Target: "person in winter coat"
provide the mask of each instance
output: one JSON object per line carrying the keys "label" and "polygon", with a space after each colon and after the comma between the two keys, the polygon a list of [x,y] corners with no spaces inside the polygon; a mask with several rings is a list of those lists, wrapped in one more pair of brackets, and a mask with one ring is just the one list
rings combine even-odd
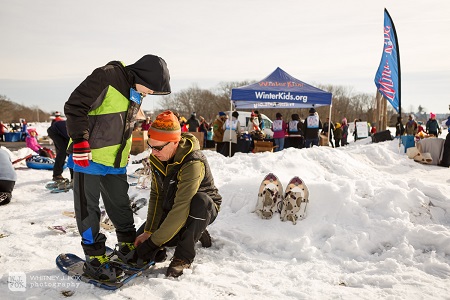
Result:
{"label": "person in winter coat", "polygon": [[303,130],[305,138],[305,146],[306,148],[310,148],[315,145],[319,147],[319,133],[321,128],[322,130],[322,124],[319,117],[314,108],[310,108],[309,112],[309,116],[306,119],[303,126]]}
{"label": "person in winter coat", "polygon": [[32,128],[28,128],[28,134],[25,140],[26,142],[26,146],[41,156],[46,157],[51,157],[49,153],[47,152],[45,147],[43,147],[38,143],[37,138],[38,133],[37,135],[36,129]]}
{"label": "person in winter coat", "polygon": [[377,129],[375,125],[376,124],[372,124],[370,131],[370,136],[373,136],[375,133],[376,135]]}
{"label": "person in winter coat", "polygon": [[[232,116],[232,120],[227,119],[224,124],[223,127],[224,131],[223,142],[223,155],[232,157],[235,154],[237,146],[237,141],[238,139],[241,135],[240,123],[238,119],[239,115],[238,111],[233,111]],[[230,151],[230,146],[231,148],[231,154]]]}
{"label": "person in winter coat", "polygon": [[180,121],[181,131],[184,132],[189,132],[189,127],[188,129],[187,121],[185,117],[181,116],[179,119]]}
{"label": "person in winter coat", "polygon": [[341,146],[345,146],[349,144],[347,141],[348,137],[348,126],[347,119],[343,117],[341,126],[342,128],[342,135]]}
{"label": "person in winter coat", "polygon": [[247,127],[247,131],[250,135],[251,134],[262,130],[260,128],[259,125],[259,120],[256,114],[253,113],[252,112],[248,122]]}
{"label": "person in winter coat", "polygon": [[198,132],[198,127],[199,129],[200,124],[199,120],[196,118],[196,114],[194,111],[191,115],[191,116],[186,122],[189,129],[189,132]]}
{"label": "person in winter coat", "polygon": [[442,159],[438,165],[446,168],[450,167],[450,116],[449,116],[445,124],[446,125],[448,129],[448,133],[445,140],[443,147],[444,148],[443,150]]}
{"label": "person in winter coat", "polygon": [[253,111],[253,114],[258,118],[259,124],[259,128],[262,132],[265,129],[264,124],[263,117],[262,119],[262,115],[258,110],[254,110],[256,111]]}
{"label": "person in winter coat", "polygon": [[56,156],[54,165],[53,170],[53,178],[52,180],[58,183],[63,187],[72,188],[73,170],[70,167],[70,181],[62,176],[62,175],[67,154],[66,150],[69,144],[70,139],[67,133],[66,122],[64,119],[59,121],[53,122],[51,126],[47,130],[48,135],[52,140],[55,146]]}
{"label": "person in winter coat", "polygon": [[11,202],[12,196],[12,192],[14,188],[17,177],[15,170],[13,166],[9,155],[6,150],[0,148],[0,205],[5,205]]}
{"label": "person in winter coat", "polygon": [[432,113],[430,113],[430,119],[427,121],[426,126],[426,132],[431,135],[431,134],[437,137],[438,137],[438,135],[442,133],[440,126],[436,119],[436,114]]}
{"label": "person in winter coat", "polygon": [[354,138],[354,142],[356,142],[358,138],[357,127],[357,122],[359,122],[362,120],[360,119],[355,119],[354,122],[354,129],[353,134]]}
{"label": "person in winter coat", "polygon": [[343,131],[340,123],[336,123],[334,132],[335,148],[340,147],[341,142],[342,138]]}
{"label": "person in winter coat", "polygon": [[418,131],[418,127],[416,121],[415,122],[414,117],[411,113],[408,118],[408,122],[406,123],[405,128],[406,135],[416,135]]}
{"label": "person in winter coat", "polygon": [[223,127],[225,122],[227,118],[227,116],[223,111],[219,112],[216,118],[213,123],[213,141],[215,142],[216,146],[216,151],[219,153],[223,153],[223,147],[224,133],[225,129]]}
{"label": "person in winter coat", "polygon": [[259,124],[259,120],[257,116],[257,115],[252,112],[249,119],[247,126],[247,132],[250,136],[251,137],[250,142],[250,149],[249,147],[250,152],[253,151],[255,141],[260,141],[264,140],[265,136],[264,132],[260,130]]}
{"label": "person in winter coat", "polygon": [[422,121],[418,121],[417,123],[418,125],[417,129],[417,133],[423,132],[425,131],[422,125],[423,125],[423,122]]}
{"label": "person in winter coat", "polygon": [[99,200],[101,195],[107,213],[115,227],[118,243],[116,254],[124,263],[133,263],[135,249],[134,244],[136,236],[133,213],[129,204],[128,185],[126,171],[132,141],[131,134],[144,97],[148,95],[165,95],[171,92],[169,81],[170,77],[166,62],[160,57],[153,55],[146,55],[133,64],[126,66],[121,61],[112,61],[101,67],[97,68],[74,90],[65,104],[64,111],[67,118],[67,130],[71,140],[68,149],[69,157],[68,166],[74,169],[73,189],[77,227],[82,239],[81,244],[86,257],[84,272],[95,279],[114,282],[121,275],[120,270],[110,263],[105,248],[106,236],[100,232],[100,215]]}
{"label": "person in winter coat", "polygon": [[25,141],[27,136],[27,129],[28,125],[25,119],[23,120],[21,120],[21,141]]}
{"label": "person in winter coat", "polygon": [[4,124],[2,123],[4,122],[0,121],[0,141],[5,141],[4,135],[6,131],[7,132],[8,131],[8,127]]}
{"label": "person in winter coat", "polygon": [[404,135],[404,130],[405,132],[404,126],[402,122],[402,117],[400,116],[397,117],[397,122],[395,126],[396,128],[396,134],[395,132],[396,137],[399,137]]}
{"label": "person in winter coat", "polygon": [[148,131],[149,127],[150,127],[152,122],[151,123],[151,119],[150,117],[146,117],[146,121],[145,119],[141,125],[141,130],[144,131]]}
{"label": "person in winter coat", "polygon": [[149,130],[148,144],[152,152],[149,159],[151,166],[151,187],[147,218],[146,222],[138,231],[139,235],[135,242],[138,260],[147,261],[153,260],[160,261],[165,259],[165,249],[160,247],[175,247],[173,258],[165,273],[167,277],[177,277],[183,274],[183,270],[190,267],[196,255],[195,246],[196,242],[200,241],[203,247],[211,247],[211,238],[206,228],[216,219],[222,200],[214,181],[207,159],[201,151],[198,140],[191,133],[181,133],[179,122],[171,111],[166,111],[157,116]]}
{"label": "person in winter coat", "polygon": [[53,118],[52,119],[51,125],[53,125],[53,123],[64,120],[61,116],[61,113],[58,111],[57,110],[54,114]]}
{"label": "person in winter coat", "polygon": [[[321,132],[321,134],[322,134],[328,137],[329,143],[331,144],[333,148],[335,147],[333,141],[333,133],[335,129],[334,124],[331,122],[329,122],[329,118],[327,118],[325,123],[323,124],[323,128]],[[331,130],[329,131],[328,128],[330,123],[330,125]],[[328,131],[329,133],[330,131],[329,136],[328,135]]]}
{"label": "person in winter coat", "polygon": [[282,114],[278,112],[277,114],[276,112],[276,120],[273,121],[272,127],[272,131],[274,132],[273,136],[275,145],[277,146],[274,150],[274,152],[282,151],[284,148],[285,137],[287,132],[287,124],[282,118]]}
{"label": "person in winter coat", "polygon": [[447,120],[445,124],[447,127],[449,134],[450,132],[450,115],[447,119]]}
{"label": "person in winter coat", "polygon": [[288,125],[288,129],[287,129],[289,137],[288,136],[287,141],[288,147],[298,148],[297,149],[303,148],[304,139],[303,138],[303,133],[302,129],[303,125],[298,114],[292,114],[291,117],[291,121],[289,121]]}
{"label": "person in winter coat", "polygon": [[201,116],[199,117],[200,121],[198,129],[199,132],[203,132],[204,136],[203,143],[203,148],[206,148],[207,136],[208,131],[209,129],[209,125],[204,118],[204,117]]}

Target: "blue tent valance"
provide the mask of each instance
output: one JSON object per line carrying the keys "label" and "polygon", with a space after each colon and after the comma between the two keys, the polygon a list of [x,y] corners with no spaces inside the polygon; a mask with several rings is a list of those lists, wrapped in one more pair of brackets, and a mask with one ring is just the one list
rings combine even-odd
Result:
{"label": "blue tent valance", "polygon": [[279,67],[267,77],[256,83],[245,86],[232,89],[231,97],[236,109],[278,108],[304,108],[331,105],[332,94],[320,89],[307,84],[293,77]]}

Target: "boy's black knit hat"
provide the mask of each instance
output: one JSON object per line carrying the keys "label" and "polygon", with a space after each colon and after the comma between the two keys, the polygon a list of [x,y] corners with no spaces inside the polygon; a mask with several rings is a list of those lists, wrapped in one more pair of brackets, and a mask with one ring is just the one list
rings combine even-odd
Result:
{"label": "boy's black knit hat", "polygon": [[170,82],[170,75],[167,66],[166,62],[160,57],[153,55],[145,55],[135,63],[124,67],[134,75],[135,83],[140,84],[154,91],[153,95],[165,95],[171,93]]}

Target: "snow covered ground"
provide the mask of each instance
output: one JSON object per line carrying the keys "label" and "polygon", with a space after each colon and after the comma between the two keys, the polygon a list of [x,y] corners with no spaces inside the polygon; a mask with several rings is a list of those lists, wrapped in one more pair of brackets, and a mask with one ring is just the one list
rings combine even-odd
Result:
{"label": "snow covered ground", "polygon": [[[418,164],[399,151],[398,140],[375,144],[359,141],[344,148],[317,147],[310,149],[287,149],[279,153],[237,154],[232,158],[226,158],[212,151],[205,151],[213,172],[216,184],[223,198],[223,204],[217,220],[208,228],[214,240],[210,249],[198,247],[197,256],[192,268],[178,279],[168,279],[163,275],[170,260],[156,265],[153,272],[112,293],[66,277],[55,266],[55,257],[64,251],[82,254],[79,235],[73,233],[59,234],[49,230],[47,226],[76,224],[74,219],[64,216],[61,212],[73,210],[72,192],[53,195],[43,187],[52,177],[51,171],[28,169],[23,162],[17,168],[18,178],[11,203],[1,208],[0,237],[0,293],[2,299],[119,299],[448,299],[450,291],[450,172],[448,168]],[[290,222],[281,222],[277,213],[271,220],[262,220],[254,212],[260,180],[269,172],[276,174],[284,185],[294,176],[300,176],[307,184],[310,191],[310,201],[306,218],[294,225]],[[130,196],[147,197],[149,191],[130,187]],[[138,227],[143,222],[147,211],[144,207],[134,219]],[[25,156],[29,150],[22,149],[10,153],[13,159]],[[109,246],[114,246],[116,239],[114,234],[107,233]],[[44,135],[47,124],[37,130]],[[131,165],[130,174],[140,165]]]}

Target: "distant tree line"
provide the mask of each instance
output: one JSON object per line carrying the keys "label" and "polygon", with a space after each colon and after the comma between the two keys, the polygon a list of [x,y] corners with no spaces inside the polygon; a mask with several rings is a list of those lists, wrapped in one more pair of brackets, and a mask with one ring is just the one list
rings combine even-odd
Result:
{"label": "distant tree line", "polygon": [[28,122],[37,122],[48,121],[51,114],[42,110],[36,106],[31,108],[23,105],[18,104],[12,101],[4,95],[0,95],[0,120],[4,123],[19,123],[20,119],[24,119]]}
{"label": "distant tree line", "polygon": [[[215,88],[211,90],[207,89],[202,89],[195,85],[175,93],[163,97],[159,104],[161,109],[154,113],[156,114],[161,111],[168,109],[176,111],[186,118],[189,118],[192,112],[197,112],[197,117],[201,115],[209,122],[213,121],[219,111],[226,111],[230,110],[230,98],[232,89],[238,87],[250,84],[256,81],[242,81],[240,82],[222,82]],[[332,113],[331,121],[335,123],[340,122],[345,117],[350,123],[355,119],[359,119],[373,123],[377,122],[375,113],[376,107],[376,93],[371,94],[354,92],[351,87],[318,84],[317,87],[321,89],[332,93]],[[19,122],[19,118],[23,118],[30,122],[45,121],[49,120],[51,113],[43,111],[37,107],[28,107],[14,103],[5,96],[0,95],[0,120],[7,123],[14,122]],[[266,114],[269,118],[274,119],[277,112],[281,113],[285,120],[290,120],[291,114],[298,113],[302,119],[308,116],[309,107],[304,109],[258,109],[261,113]],[[413,107],[409,106],[410,111],[406,113],[403,107],[404,120],[406,120],[408,114],[414,113],[419,119],[427,117],[423,107],[419,106],[416,112],[413,111]],[[397,112],[388,104],[388,114],[389,126],[395,126]],[[329,105],[315,108],[321,119],[324,120],[329,116]],[[247,108],[241,110],[250,111]]]}

